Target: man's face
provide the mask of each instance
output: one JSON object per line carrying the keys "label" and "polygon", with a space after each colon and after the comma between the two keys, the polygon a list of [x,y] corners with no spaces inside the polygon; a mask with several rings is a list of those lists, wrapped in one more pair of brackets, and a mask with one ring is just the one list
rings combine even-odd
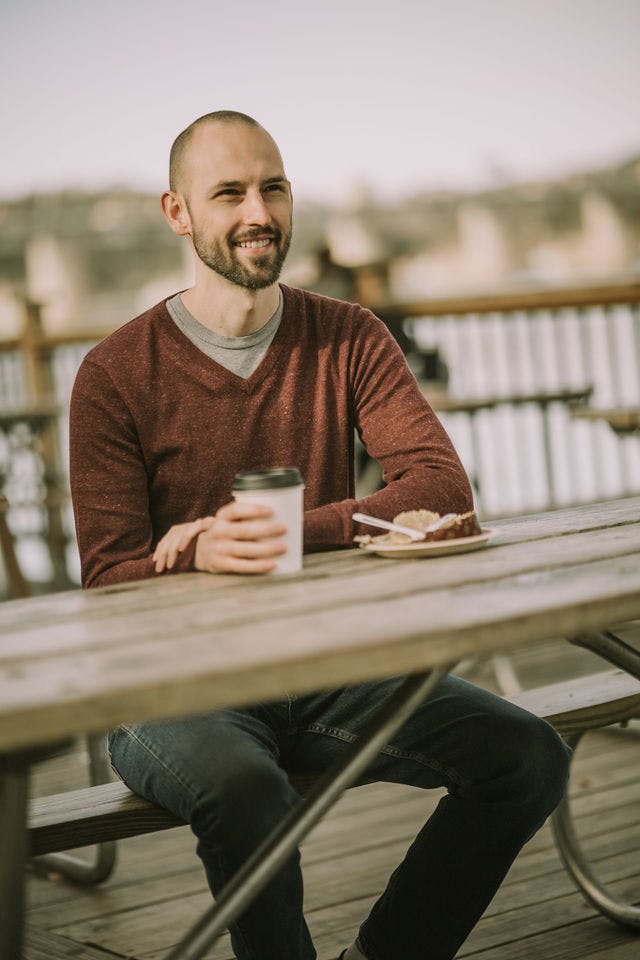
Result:
{"label": "man's face", "polygon": [[266,131],[242,124],[213,122],[196,129],[188,149],[183,190],[191,222],[190,234],[197,255],[206,266],[232,283],[248,289],[257,290],[271,285],[278,279],[289,248],[292,228],[292,198],[278,149]]}

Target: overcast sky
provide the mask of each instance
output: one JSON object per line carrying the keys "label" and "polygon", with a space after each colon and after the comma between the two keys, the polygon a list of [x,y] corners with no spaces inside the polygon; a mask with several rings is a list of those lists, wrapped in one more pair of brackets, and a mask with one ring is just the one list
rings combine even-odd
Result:
{"label": "overcast sky", "polygon": [[252,114],[276,136],[298,196],[343,200],[359,181],[385,196],[398,196],[417,188],[481,186],[500,175],[520,179],[585,168],[640,152],[640,0],[313,0],[76,0],[0,0],[0,196],[15,196],[29,191],[71,186],[97,188],[119,184],[154,191],[164,188],[169,147],[175,135],[196,117],[213,109],[232,108]]}

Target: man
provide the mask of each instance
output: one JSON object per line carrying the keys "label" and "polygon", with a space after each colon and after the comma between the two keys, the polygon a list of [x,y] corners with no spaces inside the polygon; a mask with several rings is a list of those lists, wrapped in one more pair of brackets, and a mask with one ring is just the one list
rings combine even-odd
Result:
{"label": "man", "polygon": [[[403,509],[425,507],[442,512],[465,512],[473,506],[468,480],[445,432],[421,394],[399,350],[382,323],[363,308],[277,284],[291,236],[292,196],[278,149],[266,130],[246,115],[225,111],[200,117],[177,138],[171,152],[170,188],[162,197],[163,212],[173,232],[187,238],[195,253],[196,283],[127,324],[88,354],[78,374],[71,405],[71,484],[85,587],[190,570],[268,573],[283,548],[280,528],[265,508],[229,503],[232,479],[237,471],[282,465],[298,466],[305,480],[304,549],[350,545],[359,528],[350,518],[356,509],[388,519]],[[445,785],[449,791],[407,853],[351,945],[340,954],[348,960],[450,960],[484,910],[524,842],[537,830],[562,796],[567,774],[567,751],[547,724],[456,678],[444,680],[367,771],[367,778],[403,782],[427,788]],[[378,703],[398,685],[398,679],[165,722],[128,724],[111,733],[110,746],[114,766],[131,788],[190,821],[211,890],[215,895],[298,799],[284,771],[319,772],[338,758]],[[294,856],[232,928],[232,943],[239,960],[313,960],[315,953],[303,915],[300,863]],[[360,502],[353,498],[353,427],[382,467],[385,487]]]}

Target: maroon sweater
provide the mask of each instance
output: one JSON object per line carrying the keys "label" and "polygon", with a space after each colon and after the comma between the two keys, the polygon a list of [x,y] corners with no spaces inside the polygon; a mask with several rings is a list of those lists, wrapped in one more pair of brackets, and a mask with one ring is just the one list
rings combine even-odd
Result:
{"label": "maroon sweater", "polygon": [[[235,472],[273,466],[297,466],[305,479],[304,550],[349,545],[357,532],[372,532],[352,522],[351,515],[358,510],[389,519],[402,510],[424,507],[440,512],[462,512],[473,508],[468,480],[445,431],[421,393],[397,345],[380,320],[361,307],[283,286],[284,306],[282,322],[263,360],[248,379],[240,378],[206,356],[177,328],[162,302],[116,331],[85,356],[73,389],[70,416],[70,477],[84,587],[156,576],[151,557],[156,544],[172,525],[211,514],[231,499],[231,485]],[[354,500],[354,426],[358,429],[370,455],[380,462],[386,487],[363,500]],[[171,573],[193,569],[194,544],[182,554]]]}

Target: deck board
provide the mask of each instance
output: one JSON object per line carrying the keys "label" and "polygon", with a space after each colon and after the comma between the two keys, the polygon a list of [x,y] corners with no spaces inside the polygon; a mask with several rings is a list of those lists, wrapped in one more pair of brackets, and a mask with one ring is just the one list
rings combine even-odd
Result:
{"label": "deck board", "polygon": [[[28,960],[40,960],[48,937],[52,940],[50,956],[138,960],[161,960],[180,935],[210,902],[188,827],[119,842],[119,862],[112,878],[99,889],[79,889],[64,881],[31,876],[28,883],[29,919],[39,951],[28,954]],[[350,790],[302,845],[306,898],[306,913],[320,960],[332,960],[350,940],[391,871],[438,800],[440,791],[424,793],[414,788],[377,784]],[[559,861],[548,826],[544,827],[522,852],[480,923],[458,955],[469,960],[633,960],[640,955],[640,937],[617,927],[597,914],[575,889]],[[600,877],[612,881],[614,888],[640,902],[640,735],[637,723],[627,730],[592,732],[579,747],[572,778],[572,800],[579,833]],[[517,665],[522,676],[539,684],[564,667],[573,673],[601,669],[603,664],[590,654],[561,644],[522,654]],[[87,771],[81,752],[42,766],[35,778],[36,793],[55,792],[66,779],[70,786],[82,786]],[[207,954],[207,960],[230,960],[232,954],[227,936]],[[490,687],[486,665],[477,667],[469,677]]]}

